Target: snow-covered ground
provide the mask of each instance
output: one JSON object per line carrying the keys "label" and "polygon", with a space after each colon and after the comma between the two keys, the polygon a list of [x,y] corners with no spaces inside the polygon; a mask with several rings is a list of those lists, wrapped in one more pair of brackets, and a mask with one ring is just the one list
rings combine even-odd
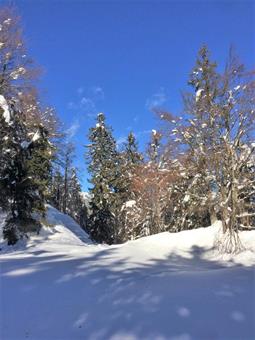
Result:
{"label": "snow-covered ground", "polygon": [[213,248],[213,242],[218,233],[219,225],[174,234],[164,233],[115,246],[97,245],[92,243],[87,236],[71,218],[50,207],[47,218],[52,227],[44,227],[39,235],[17,245],[15,251],[8,249],[2,244],[0,259],[1,276],[0,283],[0,339],[60,339],[126,339],[172,339],[179,340],[202,339],[243,339],[255,339],[255,231],[245,231],[240,234],[243,244],[248,249],[236,256],[220,256]]}

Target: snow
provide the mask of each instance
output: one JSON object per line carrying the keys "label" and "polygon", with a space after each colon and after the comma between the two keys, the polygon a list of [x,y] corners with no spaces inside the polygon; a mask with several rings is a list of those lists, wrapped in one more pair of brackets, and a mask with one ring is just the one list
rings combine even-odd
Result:
{"label": "snow", "polygon": [[183,200],[184,203],[188,202],[190,199],[190,195],[188,194],[186,194]]}
{"label": "snow", "polygon": [[254,303],[255,231],[241,231],[240,237],[247,250],[235,255],[221,255],[213,248],[214,240],[219,233],[222,224],[218,221],[213,226],[172,234],[167,232],[112,246],[92,244],[88,237],[71,218],[50,207],[46,218],[52,226],[43,228],[42,232],[17,248],[15,252],[11,250],[0,255],[1,271],[1,318],[0,335],[1,339],[67,339],[161,339],[255,339],[254,318]]}
{"label": "snow", "polygon": [[10,77],[15,80],[17,80],[20,76],[21,75],[25,74],[26,73],[26,69],[23,67],[19,67],[18,69],[10,73]]}
{"label": "snow", "polygon": [[127,208],[131,208],[135,206],[136,205],[136,201],[134,200],[130,200],[126,202],[125,201],[124,207]]}
{"label": "snow", "polygon": [[11,18],[9,18],[5,20],[4,19],[3,24],[9,25],[11,22]]}
{"label": "snow", "polygon": [[196,103],[198,101],[203,91],[203,89],[198,89],[196,92]]}
{"label": "snow", "polygon": [[3,116],[5,120],[5,121],[8,125],[10,122],[10,117],[11,119],[10,114],[9,107],[6,100],[3,95],[0,95],[0,106],[3,110]]}
{"label": "snow", "polygon": [[38,140],[39,138],[40,140],[40,134],[39,130],[37,130],[32,139],[32,142],[34,142]]}

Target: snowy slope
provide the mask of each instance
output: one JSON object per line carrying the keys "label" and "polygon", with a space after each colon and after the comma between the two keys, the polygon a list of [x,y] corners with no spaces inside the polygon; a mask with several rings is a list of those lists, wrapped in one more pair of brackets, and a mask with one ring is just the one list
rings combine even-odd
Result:
{"label": "snowy slope", "polygon": [[[91,242],[87,233],[69,216],[59,212],[58,210],[50,206],[48,206],[47,215],[47,220],[49,224],[53,224],[54,226],[55,231],[56,231],[62,234],[61,236],[62,238],[58,242],[63,243],[63,238],[68,235],[67,239],[67,243],[70,243],[70,237],[72,233],[74,235],[76,239],[78,238],[81,242],[85,243],[90,244]],[[56,235],[54,236],[58,238]],[[76,242],[75,239],[74,242]]]}
{"label": "snowy slope", "polygon": [[0,339],[71,339],[173,339],[177,340],[204,339],[254,339],[255,293],[255,231],[241,232],[241,239],[247,250],[236,256],[221,256],[213,248],[214,239],[218,234],[219,225],[174,234],[164,233],[115,246],[97,245],[91,243],[84,235],[80,235],[71,219],[50,208],[48,215],[48,221],[54,224],[54,228],[44,228],[43,234],[28,241],[25,249],[0,255],[1,275],[1,300]]}
{"label": "snowy slope", "polygon": [[47,207],[46,221],[48,222],[41,228],[39,235],[31,234],[28,240],[20,240],[16,245],[12,247],[8,247],[3,240],[2,235],[2,231],[4,219],[5,215],[0,213],[0,245],[1,253],[16,251],[24,251],[24,249],[28,250],[31,248],[43,246],[51,247],[53,250],[58,248],[63,250],[68,249],[73,247],[71,246],[81,246],[92,244],[87,233],[69,216],[60,212],[56,209],[49,205]]}

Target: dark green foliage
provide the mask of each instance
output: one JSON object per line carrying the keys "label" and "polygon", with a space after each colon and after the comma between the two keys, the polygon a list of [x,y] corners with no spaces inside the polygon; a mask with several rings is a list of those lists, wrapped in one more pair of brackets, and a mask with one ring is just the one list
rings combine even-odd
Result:
{"label": "dark green foliage", "polygon": [[56,208],[60,211],[69,214],[73,219],[79,223],[82,228],[86,229],[87,225],[87,214],[88,214],[86,205],[82,196],[81,188],[77,174],[77,170],[73,167],[74,149],[73,144],[69,143],[63,143],[58,151],[55,161],[55,167],[51,176],[49,187],[49,202]]}
{"label": "dark green foliage", "polygon": [[125,147],[124,154],[127,164],[131,167],[135,166],[142,163],[143,162],[143,158],[142,154],[138,151],[138,145],[135,136],[131,131],[128,135],[127,140],[126,144],[125,142]]}
{"label": "dark green foliage", "polygon": [[50,194],[49,201],[54,207],[60,211],[62,211],[63,202],[64,182],[64,178],[62,174],[61,173],[59,168],[58,168],[51,174],[50,185]]}
{"label": "dark green foliage", "polygon": [[120,190],[118,186],[118,177],[120,176],[119,157],[116,148],[116,143],[112,135],[111,129],[105,125],[105,118],[102,113],[98,115],[96,127],[90,129],[89,138],[91,144],[88,146],[89,170],[91,174],[91,182],[93,186],[91,190],[91,213],[89,223],[90,232],[93,238],[99,242],[114,243],[116,238],[116,209],[118,205],[118,193]]}
{"label": "dark green foliage", "polygon": [[6,222],[4,227],[3,230],[3,238],[7,240],[7,244],[9,245],[13,245],[17,242],[19,238],[18,237],[18,232],[17,227],[16,220],[12,218],[13,219],[10,219]]}
{"label": "dark green foliage", "polygon": [[[11,118],[9,122],[2,120],[2,124],[0,130],[0,138],[3,142],[1,144],[0,162],[2,166],[0,172],[0,185],[2,193],[7,201],[12,216],[7,220],[4,233],[5,237],[11,237],[7,241],[13,243],[18,237],[18,235],[33,229],[31,221],[35,222],[31,217],[33,212],[45,213],[45,201],[50,172],[51,162],[52,148],[48,140],[47,130],[43,126],[39,126],[32,132],[28,127],[24,114],[16,110],[14,104],[10,110]],[[32,228],[21,228],[26,224]],[[15,231],[18,227],[19,234]],[[16,222],[17,228],[13,227]]]}

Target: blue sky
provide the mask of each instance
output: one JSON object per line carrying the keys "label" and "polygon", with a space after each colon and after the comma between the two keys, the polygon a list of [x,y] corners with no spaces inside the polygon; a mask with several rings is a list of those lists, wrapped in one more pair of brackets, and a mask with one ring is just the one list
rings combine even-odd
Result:
{"label": "blue sky", "polygon": [[113,126],[115,138],[121,143],[130,130],[136,132],[142,149],[148,141],[151,129],[157,127],[157,121],[149,109],[154,105],[161,105],[174,112],[181,111],[181,100],[180,91],[186,87],[187,78],[194,64],[198,49],[204,42],[208,45],[214,59],[222,65],[226,59],[229,47],[233,44],[242,61],[250,68],[254,66],[255,46],[255,1],[155,1],[112,1],[30,0],[24,1],[20,0],[15,2],[22,19],[28,48],[31,55],[45,70],[40,84],[44,100],[55,107],[72,141],[76,144],[77,154],[76,164],[80,167],[83,186],[87,189],[87,176],[84,158],[84,147],[89,127],[94,124],[96,112],[105,112],[108,123]]}

